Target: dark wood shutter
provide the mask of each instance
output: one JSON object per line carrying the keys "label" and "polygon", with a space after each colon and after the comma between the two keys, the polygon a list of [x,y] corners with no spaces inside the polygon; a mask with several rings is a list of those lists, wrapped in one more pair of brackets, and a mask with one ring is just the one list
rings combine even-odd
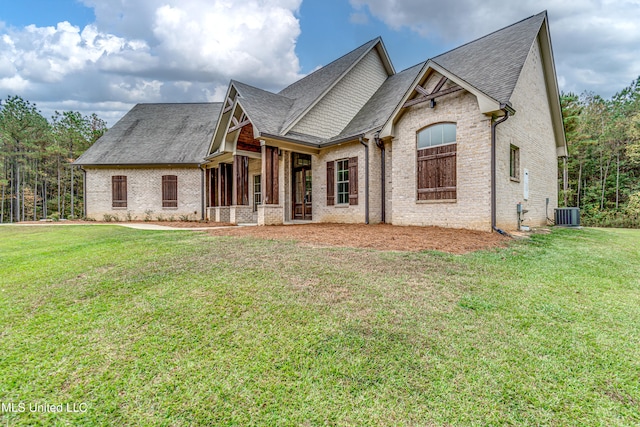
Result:
{"label": "dark wood shutter", "polygon": [[278,149],[277,147],[265,146],[263,163],[264,161],[264,180],[263,185],[264,199],[263,204],[277,205],[279,202],[279,172],[278,165],[279,167]]}
{"label": "dark wood shutter", "polygon": [[417,174],[418,200],[439,200],[456,199],[457,193],[456,158],[457,143],[435,147],[422,149],[417,151]]}
{"label": "dark wood shutter", "polygon": [[327,206],[331,206],[335,205],[335,161],[330,161],[326,163],[327,169]]}
{"label": "dark wood shutter", "polygon": [[127,208],[127,176],[112,176],[112,208]]}
{"label": "dark wood shutter", "polygon": [[162,175],[162,208],[178,208],[177,182],[177,175]]}
{"label": "dark wood shutter", "polygon": [[351,157],[348,162],[349,174],[349,205],[358,205],[358,157]]}

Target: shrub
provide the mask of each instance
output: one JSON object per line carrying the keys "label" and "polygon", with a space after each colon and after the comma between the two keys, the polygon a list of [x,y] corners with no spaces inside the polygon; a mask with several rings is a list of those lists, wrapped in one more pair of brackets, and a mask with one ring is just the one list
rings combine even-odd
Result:
{"label": "shrub", "polygon": [[581,224],[585,226],[598,227],[623,228],[640,228],[640,212],[637,213],[628,209],[628,208],[623,211],[601,211],[597,208],[591,209],[581,210]]}

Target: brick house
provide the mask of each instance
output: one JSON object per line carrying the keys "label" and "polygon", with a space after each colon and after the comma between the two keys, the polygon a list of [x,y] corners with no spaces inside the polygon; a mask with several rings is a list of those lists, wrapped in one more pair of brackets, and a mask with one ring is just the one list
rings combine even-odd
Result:
{"label": "brick house", "polygon": [[[546,11],[400,72],[395,71],[381,39],[374,39],[275,94],[237,81],[230,81],[225,100],[211,130],[210,143],[198,165],[204,170],[204,183],[200,188],[204,202],[203,216],[213,220],[235,223],[254,222],[265,225],[296,221],[368,223],[384,222],[401,225],[433,225],[484,230],[517,228],[519,203],[525,211],[524,225],[544,225],[557,203],[557,158],[567,154]],[[88,195],[94,191],[87,180]]]}
{"label": "brick house", "polygon": [[148,216],[152,218],[182,218],[201,219],[203,212],[203,183],[204,171],[201,167],[202,159],[206,154],[211,141],[215,119],[221,110],[222,103],[203,103],[199,104],[138,104],[110,129],[88,150],[73,163],[83,169],[85,176],[85,216],[100,220],[106,215],[115,216],[122,220],[129,218],[143,219]]}

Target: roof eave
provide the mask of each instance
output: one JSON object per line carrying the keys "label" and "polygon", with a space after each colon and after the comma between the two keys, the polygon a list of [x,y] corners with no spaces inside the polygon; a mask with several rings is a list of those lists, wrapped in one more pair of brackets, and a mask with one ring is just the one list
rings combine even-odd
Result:
{"label": "roof eave", "polygon": [[143,162],[129,163],[73,163],[72,166],[81,167],[119,168],[136,167],[169,167],[180,166],[184,167],[189,166],[194,166],[196,167],[203,163],[201,161],[197,161],[195,162],[178,162],[156,163],[147,163]]}
{"label": "roof eave", "polygon": [[261,133],[260,137],[262,145],[267,145],[267,141],[271,147],[273,146],[287,150],[300,152],[306,154],[318,154],[320,150],[319,144],[311,143],[284,136],[265,133]]}
{"label": "roof eave", "polygon": [[543,61],[543,68],[547,79],[547,92],[552,116],[553,128],[556,141],[556,149],[558,157],[568,157],[568,152],[567,143],[565,134],[560,101],[560,96],[553,52],[547,17],[545,11],[545,16],[540,30],[538,35]]}

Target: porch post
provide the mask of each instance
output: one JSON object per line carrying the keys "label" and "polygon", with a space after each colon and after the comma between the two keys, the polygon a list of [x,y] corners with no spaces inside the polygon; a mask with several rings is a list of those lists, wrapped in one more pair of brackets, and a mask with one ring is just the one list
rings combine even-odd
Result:
{"label": "porch post", "polygon": [[232,205],[249,205],[249,200],[248,193],[249,189],[248,182],[248,156],[234,155],[233,170],[235,189],[233,192],[233,198]]}
{"label": "porch post", "polygon": [[280,205],[279,188],[279,157],[278,155],[279,149],[275,147],[263,145],[261,148],[262,152],[262,183],[263,199],[262,204],[258,206],[258,225],[272,225],[283,224],[284,220],[284,208]]}
{"label": "porch post", "polygon": [[279,204],[279,170],[278,147],[262,146],[262,174],[264,178],[264,195],[263,204],[270,204],[275,205]]}

